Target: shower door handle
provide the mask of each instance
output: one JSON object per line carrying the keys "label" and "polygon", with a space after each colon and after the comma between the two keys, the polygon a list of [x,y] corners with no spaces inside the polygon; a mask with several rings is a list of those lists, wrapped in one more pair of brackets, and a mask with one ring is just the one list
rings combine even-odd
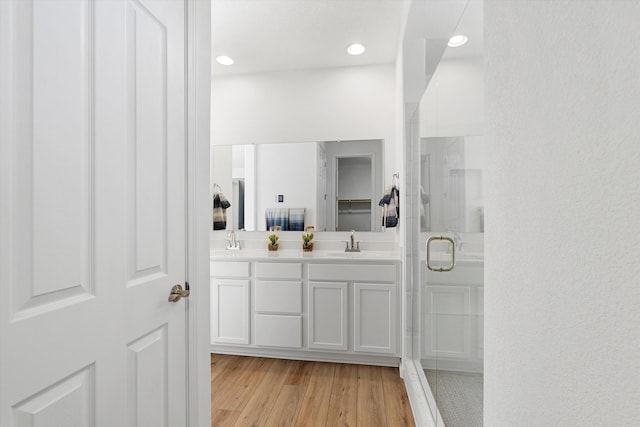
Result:
{"label": "shower door handle", "polygon": [[[430,236],[426,242],[426,266],[429,271],[440,272],[447,272],[453,270],[455,263],[455,243],[453,239],[449,237],[443,236]],[[431,266],[430,261],[431,261],[430,257],[431,255],[430,246],[431,242],[436,241],[444,241],[448,242],[451,246],[451,253],[450,266],[445,268],[443,267],[436,268]]]}

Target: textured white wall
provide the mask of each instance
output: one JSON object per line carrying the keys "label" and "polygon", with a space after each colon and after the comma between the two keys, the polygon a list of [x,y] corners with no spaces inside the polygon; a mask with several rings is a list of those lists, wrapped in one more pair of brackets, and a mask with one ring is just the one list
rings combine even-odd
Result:
{"label": "textured white wall", "polygon": [[640,426],[640,42],[640,1],[519,1],[489,0],[485,2],[486,102],[486,127],[489,179],[487,185],[486,242],[486,305],[485,426]]}

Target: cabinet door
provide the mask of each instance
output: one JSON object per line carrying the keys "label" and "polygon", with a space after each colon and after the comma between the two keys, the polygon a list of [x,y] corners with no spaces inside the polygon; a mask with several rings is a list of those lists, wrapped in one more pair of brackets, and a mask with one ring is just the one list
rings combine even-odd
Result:
{"label": "cabinet door", "polygon": [[395,354],[397,337],[396,328],[397,313],[396,308],[396,298],[397,286],[390,284],[380,284],[354,283],[355,302],[354,320],[355,334],[355,340],[354,351],[361,352]]}
{"label": "cabinet door", "polygon": [[347,303],[348,297],[348,282],[309,282],[309,290],[308,294],[309,306],[308,341],[309,348],[341,350],[348,350],[348,307]]}
{"label": "cabinet door", "polygon": [[211,306],[213,311],[211,317],[212,326],[211,324],[212,343],[249,344],[250,340],[249,330],[250,320],[249,280],[212,279]]}
{"label": "cabinet door", "polygon": [[450,285],[448,286],[427,286],[426,291],[424,329],[425,333],[424,352],[425,357],[443,357],[457,359],[469,359],[471,355],[472,326],[471,319],[471,287]]}

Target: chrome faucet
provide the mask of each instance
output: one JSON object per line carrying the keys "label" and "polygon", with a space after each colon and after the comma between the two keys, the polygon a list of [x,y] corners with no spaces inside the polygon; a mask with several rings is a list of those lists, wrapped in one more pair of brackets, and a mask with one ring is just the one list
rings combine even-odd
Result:
{"label": "chrome faucet", "polygon": [[229,230],[227,235],[227,239],[228,243],[226,250],[240,250],[240,245],[236,238],[236,235],[234,230]]}
{"label": "chrome faucet", "polygon": [[351,242],[347,241],[346,243],[346,247],[345,252],[360,252],[359,246],[359,242],[355,242],[355,230],[351,230],[350,241]]}

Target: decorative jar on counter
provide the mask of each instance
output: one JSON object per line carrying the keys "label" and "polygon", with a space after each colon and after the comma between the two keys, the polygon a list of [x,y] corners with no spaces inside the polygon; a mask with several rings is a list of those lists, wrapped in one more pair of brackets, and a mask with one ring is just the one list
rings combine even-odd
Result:
{"label": "decorative jar on counter", "polygon": [[278,239],[279,241],[279,231],[281,230],[281,226],[270,226],[269,228],[268,241],[269,239],[268,246],[268,250],[271,251],[277,251],[279,246]]}
{"label": "decorative jar on counter", "polygon": [[302,248],[304,252],[309,252],[313,250],[314,226],[306,226],[304,232],[302,236],[303,243]]}

